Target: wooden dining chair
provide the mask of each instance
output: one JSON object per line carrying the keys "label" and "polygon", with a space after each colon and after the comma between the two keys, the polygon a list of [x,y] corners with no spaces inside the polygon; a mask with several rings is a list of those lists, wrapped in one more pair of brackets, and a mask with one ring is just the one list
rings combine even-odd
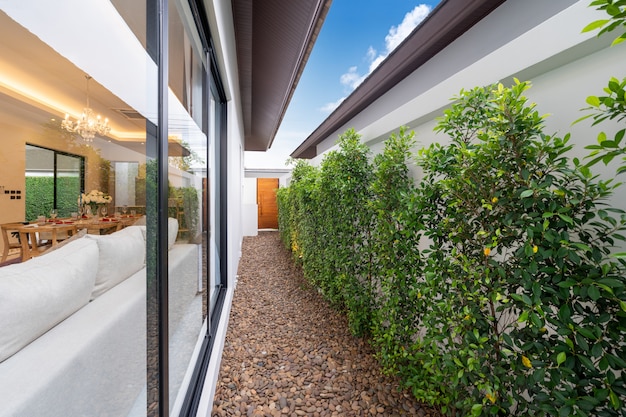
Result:
{"label": "wooden dining chair", "polygon": [[[26,261],[42,254],[64,241],[69,241],[69,237],[76,235],[77,231],[77,225],[73,224],[54,225],[50,224],[38,226],[34,224],[19,228],[20,239],[22,246],[22,261]],[[46,236],[42,240],[42,235]]]}
{"label": "wooden dining chair", "polygon": [[0,259],[0,263],[5,262],[7,259],[11,250],[16,249],[19,251],[19,257],[22,258],[22,246],[19,240],[17,231],[20,226],[24,225],[21,223],[6,223],[0,225],[1,232],[3,241],[3,247],[2,258]]}

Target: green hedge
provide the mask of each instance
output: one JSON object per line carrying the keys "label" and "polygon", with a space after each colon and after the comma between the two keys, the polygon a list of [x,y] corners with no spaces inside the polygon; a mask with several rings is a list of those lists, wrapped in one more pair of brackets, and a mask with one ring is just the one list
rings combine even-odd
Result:
{"label": "green hedge", "polygon": [[[26,221],[31,221],[36,220],[38,215],[44,215],[48,217],[53,206],[54,192],[54,177],[32,177],[26,176]],[[77,201],[80,190],[80,179],[76,177],[59,177],[57,180],[57,205],[59,217],[69,217],[72,212],[76,212],[78,207]]]}
{"label": "green hedge", "polygon": [[623,259],[610,255],[626,223],[623,211],[604,205],[614,189],[612,181],[599,181],[586,167],[567,158],[568,139],[543,134],[543,119],[523,95],[529,84],[516,82],[510,89],[498,85],[461,92],[436,128],[449,137],[448,145],[434,144],[418,151],[417,162],[424,175],[416,186],[408,170],[414,139],[402,129],[386,141],[384,151],[371,160],[369,152],[352,129],[340,138],[339,149],[326,155],[318,169],[298,160],[289,186],[278,191],[279,223],[282,239],[302,265],[306,278],[320,289],[331,303],[346,312],[354,334],[368,335],[385,370],[397,375],[418,400],[440,407],[446,415],[626,416],[626,284]]}

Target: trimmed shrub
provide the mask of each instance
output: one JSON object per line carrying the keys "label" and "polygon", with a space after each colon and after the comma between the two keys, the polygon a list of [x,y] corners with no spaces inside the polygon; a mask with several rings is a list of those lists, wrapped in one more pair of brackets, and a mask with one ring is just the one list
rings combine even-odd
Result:
{"label": "trimmed shrub", "polygon": [[510,90],[500,85],[464,91],[436,128],[450,136],[452,141],[447,147],[435,144],[420,152],[419,165],[426,171],[417,199],[432,246],[425,260],[423,294],[429,301],[418,314],[425,332],[410,351],[415,360],[414,373],[409,383],[418,399],[440,404],[447,414],[496,415],[500,414],[565,416],[624,415],[623,402],[626,397],[624,378],[626,296],[623,263],[609,256],[616,239],[622,237],[614,232],[624,229],[623,211],[601,208],[612,188],[609,182],[598,181],[576,160],[572,167],[564,154],[569,150],[568,139],[542,134],[543,119],[522,95],[530,84],[517,82]]}
{"label": "trimmed shrub", "polygon": [[449,145],[435,144],[419,151],[417,161],[425,176],[416,187],[407,168],[414,136],[403,129],[386,140],[384,151],[369,164],[369,152],[352,129],[341,137],[339,149],[327,154],[318,170],[298,160],[290,186],[279,191],[279,223],[283,240],[301,264],[306,277],[336,306],[346,310],[352,331],[358,335],[368,334],[386,371],[399,376],[402,382],[420,401],[440,407],[446,415],[626,416],[626,282],[622,255],[612,253],[626,224],[624,212],[605,205],[615,186],[612,181],[601,181],[576,160],[568,160],[569,138],[543,134],[543,119],[523,95],[531,84],[517,82],[510,88],[498,85],[461,92],[435,129],[450,136]]}

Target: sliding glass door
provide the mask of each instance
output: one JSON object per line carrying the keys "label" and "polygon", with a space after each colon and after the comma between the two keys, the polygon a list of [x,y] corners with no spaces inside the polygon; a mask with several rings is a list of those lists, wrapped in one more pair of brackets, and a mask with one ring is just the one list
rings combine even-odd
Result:
{"label": "sliding glass door", "polygon": [[[195,415],[227,282],[227,182],[226,99],[200,1],[174,0],[61,0],[50,2],[38,0],[0,1],[0,180],[0,223],[32,221],[57,209],[56,220],[25,227],[75,227],[61,247],[0,269],[0,273],[44,263],[65,250],[78,259],[63,259],[63,267],[85,266],[76,276],[86,278],[80,301],[73,282],[55,292],[41,293],[46,286],[73,278],[53,265],[43,265],[40,278],[55,277],[29,291],[6,292],[15,307],[10,316],[27,333],[31,326],[18,320],[23,311],[36,312],[37,333],[4,357],[0,338],[0,417],[19,415],[82,416],[86,415],[137,416]],[[78,245],[91,246],[89,257],[69,249]],[[0,336],[9,329],[2,320]],[[81,207],[84,215],[72,217]],[[6,369],[17,370],[7,378]]]}

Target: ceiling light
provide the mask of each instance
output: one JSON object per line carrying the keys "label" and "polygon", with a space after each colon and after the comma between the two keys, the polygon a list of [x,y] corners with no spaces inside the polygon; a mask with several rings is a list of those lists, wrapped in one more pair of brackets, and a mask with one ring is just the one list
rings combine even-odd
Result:
{"label": "ceiling light", "polygon": [[108,123],[108,118],[102,119],[100,115],[95,115],[89,104],[89,82],[92,77],[85,75],[86,81],[87,104],[80,118],[74,122],[70,120],[68,112],[61,124],[62,128],[70,132],[79,134],[86,142],[92,142],[96,134],[103,136],[109,133],[111,129]]}

